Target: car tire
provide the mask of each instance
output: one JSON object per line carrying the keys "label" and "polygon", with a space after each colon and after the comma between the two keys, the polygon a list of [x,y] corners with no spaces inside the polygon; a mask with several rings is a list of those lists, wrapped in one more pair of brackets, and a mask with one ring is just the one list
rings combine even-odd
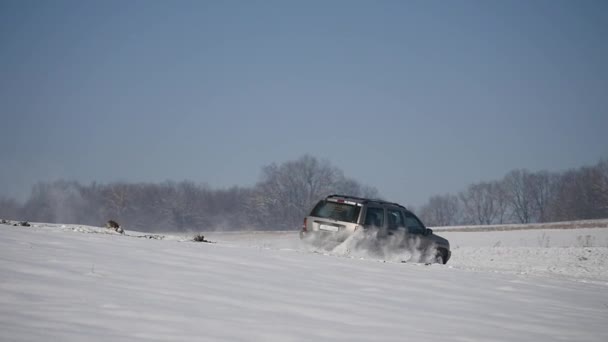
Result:
{"label": "car tire", "polygon": [[445,252],[441,250],[437,250],[436,256],[435,259],[436,263],[441,264],[445,264],[447,263],[446,258]]}

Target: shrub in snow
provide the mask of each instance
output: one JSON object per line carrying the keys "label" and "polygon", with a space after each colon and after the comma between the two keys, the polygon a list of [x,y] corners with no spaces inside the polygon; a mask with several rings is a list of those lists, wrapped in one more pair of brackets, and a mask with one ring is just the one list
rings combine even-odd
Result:
{"label": "shrub in snow", "polygon": [[200,234],[198,234],[194,236],[193,241],[198,242],[209,242],[211,241],[206,240],[204,236],[205,235]]}

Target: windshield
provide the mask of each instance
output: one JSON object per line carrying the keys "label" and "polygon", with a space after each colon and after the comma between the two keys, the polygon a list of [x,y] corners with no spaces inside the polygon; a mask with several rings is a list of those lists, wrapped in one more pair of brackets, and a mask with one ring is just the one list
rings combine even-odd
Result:
{"label": "windshield", "polygon": [[340,221],[344,221],[354,223],[357,221],[361,207],[354,205],[344,203],[340,203],[327,201],[320,201],[315,207],[310,215],[313,216],[323,218],[328,218]]}

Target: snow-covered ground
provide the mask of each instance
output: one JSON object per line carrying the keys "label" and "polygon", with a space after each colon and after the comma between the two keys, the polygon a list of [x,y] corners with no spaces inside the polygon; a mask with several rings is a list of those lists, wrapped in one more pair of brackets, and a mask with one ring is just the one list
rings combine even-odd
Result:
{"label": "snow-covered ground", "polygon": [[188,241],[191,236],[158,236],[128,231],[124,236],[102,228],[71,225],[36,224],[31,227],[0,226],[0,341],[368,341],[515,341],[608,341],[608,228],[526,230],[483,232],[441,232],[452,244],[452,258],[447,265],[404,263],[392,258],[383,258],[341,245],[331,249],[320,249],[301,242],[296,232],[205,233],[214,244]]}

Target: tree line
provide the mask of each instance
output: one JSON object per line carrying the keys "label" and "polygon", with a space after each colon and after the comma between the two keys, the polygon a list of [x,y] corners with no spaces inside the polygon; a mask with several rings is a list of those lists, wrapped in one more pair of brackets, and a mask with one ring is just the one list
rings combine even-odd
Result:
{"label": "tree line", "polygon": [[[235,187],[218,189],[188,181],[155,183],[137,183],[115,182],[107,184],[92,183],[85,185],[72,181],[41,182],[33,186],[30,196],[24,203],[8,198],[0,198],[0,218],[40,222],[84,224],[98,226],[111,219],[116,220],[127,229],[151,232],[229,230],[255,229],[262,230],[283,230],[300,228],[303,219],[318,200],[333,193],[372,198],[380,198],[378,191],[373,187],[364,185],[344,175],[343,171],[333,166],[327,161],[306,155],[296,160],[262,167],[260,180],[252,187]],[[416,212],[428,226],[502,224],[511,223],[526,223],[608,218],[608,159],[594,165],[561,172],[514,170],[498,181],[473,183],[460,193],[433,196]]]}
{"label": "tree line", "polygon": [[318,200],[332,193],[345,193],[357,196],[378,197],[377,189],[362,184],[344,175],[343,171],[333,166],[327,161],[306,155],[298,159],[280,164],[272,164],[262,168],[260,181],[252,187],[233,187],[225,189],[216,189],[189,181],[154,183],[137,183],[115,182],[107,184],[92,183],[85,185],[72,181],[41,182],[33,186],[29,197],[23,204],[8,198],[0,199],[0,218],[41,222],[82,224],[100,226],[110,219],[118,221],[125,229],[153,232],[175,232],[254,229],[271,230],[298,229],[307,213]]}
{"label": "tree line", "polygon": [[501,180],[471,184],[464,190],[456,194],[433,195],[419,210],[420,216],[427,225],[432,226],[501,224],[512,223],[533,223],[608,218],[608,160],[603,160],[594,165],[561,172],[514,170],[505,175]]}

